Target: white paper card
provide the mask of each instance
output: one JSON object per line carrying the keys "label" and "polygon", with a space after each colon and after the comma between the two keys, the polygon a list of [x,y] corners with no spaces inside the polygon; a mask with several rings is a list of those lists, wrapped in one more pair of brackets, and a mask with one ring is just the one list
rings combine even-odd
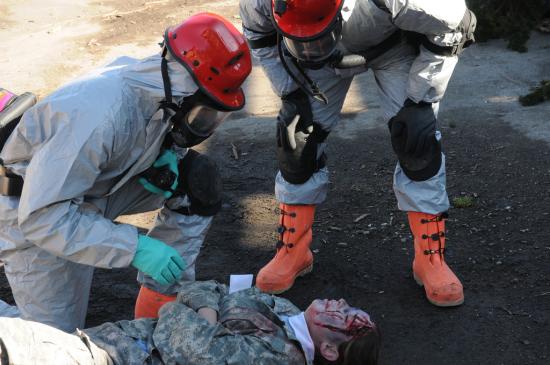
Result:
{"label": "white paper card", "polygon": [[231,276],[230,274],[230,283],[229,292],[230,294],[238,291],[250,288],[252,286],[253,274],[249,274],[239,275],[232,274]]}

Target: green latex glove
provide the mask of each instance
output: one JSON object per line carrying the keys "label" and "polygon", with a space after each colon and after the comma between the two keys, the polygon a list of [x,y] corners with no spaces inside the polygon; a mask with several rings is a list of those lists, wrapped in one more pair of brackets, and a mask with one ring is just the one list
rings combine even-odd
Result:
{"label": "green latex glove", "polygon": [[158,194],[163,196],[167,199],[173,195],[173,191],[177,188],[178,184],[179,175],[178,162],[177,156],[175,152],[167,148],[155,162],[153,165],[153,168],[158,168],[166,166],[176,175],[174,182],[171,186],[171,191],[166,191],[156,186],[143,177],[139,179],[139,183],[143,185],[145,189],[153,193]]}
{"label": "green latex glove", "polygon": [[131,263],[134,267],[150,276],[161,285],[170,285],[177,281],[181,276],[187,265],[185,261],[176,250],[161,241],[151,237],[139,234],[137,250],[134,258]]}

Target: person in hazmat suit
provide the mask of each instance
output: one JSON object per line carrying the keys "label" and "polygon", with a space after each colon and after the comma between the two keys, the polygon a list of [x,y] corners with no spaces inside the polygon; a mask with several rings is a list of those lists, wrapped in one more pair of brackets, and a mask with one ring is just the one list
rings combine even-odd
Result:
{"label": "person in hazmat suit", "polygon": [[441,150],[441,135],[436,126],[438,107],[462,50],[473,42],[476,19],[463,0],[438,1],[364,0],[240,0],[240,11],[245,37],[282,103],[277,119],[277,153],[279,171],[275,179],[275,195],[280,204],[280,238],[277,244],[275,257],[259,272],[256,285],[266,292],[279,293],[291,288],[296,277],[312,271],[313,257],[310,248],[315,208],[325,200],[329,187],[328,171],[325,152],[327,135],[338,125],[340,111],[354,75],[372,70],[376,81],[382,112],[390,130],[391,144],[398,160],[394,175],[393,186],[399,209],[406,212],[414,239],[415,253],[413,272],[418,283],[424,286],[428,300],[438,306],[456,306],[464,302],[463,285],[445,262],[445,223],[449,202],[446,190],[445,157]]}
{"label": "person in hazmat suit", "polygon": [[[158,308],[166,301],[173,300],[180,282],[194,279],[195,260],[214,214],[220,209],[221,185],[219,173],[213,161],[189,148],[207,139],[230,112],[241,109],[246,101],[241,86],[251,71],[250,51],[242,34],[225,18],[211,13],[199,13],[166,30],[161,53],[141,60],[124,57],[60,88],[26,111],[3,147],[1,153],[3,177],[12,188],[3,190],[0,199],[0,258],[22,318],[40,322],[68,331],[83,328],[94,268],[121,268],[131,266],[137,268],[141,289],[136,304],[136,316],[156,316]],[[135,226],[112,222],[119,215],[150,211],[161,207],[152,229],[146,234],[140,234]]]}

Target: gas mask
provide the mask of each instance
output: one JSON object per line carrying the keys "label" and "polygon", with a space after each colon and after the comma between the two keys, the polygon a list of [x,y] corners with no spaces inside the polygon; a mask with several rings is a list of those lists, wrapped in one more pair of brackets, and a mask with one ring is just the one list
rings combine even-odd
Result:
{"label": "gas mask", "polygon": [[231,112],[215,102],[199,89],[196,93],[183,99],[179,104],[173,103],[170,81],[167,68],[167,61],[164,56],[162,59],[161,68],[165,92],[165,99],[161,104],[161,108],[166,109],[170,109],[175,113],[168,119],[172,126],[170,133],[171,139],[177,146],[185,148],[191,147],[199,144],[212,135],[214,131],[228,116]]}
{"label": "gas mask", "polygon": [[342,30],[342,17],[338,14],[327,28],[322,33],[309,38],[305,37],[295,38],[287,34],[283,33],[279,35],[277,44],[279,56],[282,64],[286,71],[301,89],[306,93],[322,104],[328,104],[328,99],[324,93],[312,79],[307,74],[306,69],[318,70],[327,65],[335,66],[342,60],[343,56],[341,52],[336,48],[341,38]]}
{"label": "gas mask", "polygon": [[342,23],[339,15],[335,20],[332,27],[328,28],[322,35],[309,40],[305,39],[298,40],[283,36],[283,43],[289,54],[297,60],[299,65],[305,68],[314,69],[319,69],[328,64],[335,64],[342,57],[339,50],[336,47],[341,38],[342,28]]}
{"label": "gas mask", "polygon": [[175,113],[169,120],[172,125],[170,133],[173,142],[180,147],[191,147],[199,144],[211,136],[217,127],[229,116],[230,112],[217,109],[212,101],[199,90],[194,95],[184,98],[182,102],[178,106]]}

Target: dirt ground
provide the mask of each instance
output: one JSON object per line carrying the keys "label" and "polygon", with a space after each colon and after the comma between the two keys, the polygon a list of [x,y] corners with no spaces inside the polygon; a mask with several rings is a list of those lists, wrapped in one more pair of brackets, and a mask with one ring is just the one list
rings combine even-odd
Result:
{"label": "dirt ground", "polygon": [[[379,325],[383,334],[382,364],[550,364],[550,148],[547,134],[550,129],[550,108],[546,105],[525,109],[517,106],[516,97],[550,72],[550,40],[535,37],[531,51],[523,57],[505,50],[502,41],[478,46],[468,53],[446,96],[452,101],[442,105],[440,121],[447,161],[449,198],[472,197],[472,207],[450,209],[447,260],[464,283],[466,302],[461,307],[442,309],[430,305],[412,278],[411,265],[414,252],[405,214],[397,209],[392,189],[392,176],[395,160],[369,75],[354,81],[339,130],[329,136],[329,164],[332,182],[329,198],[318,208],[314,225],[315,271],[300,280],[284,296],[303,308],[314,298],[346,298],[350,304],[367,309]],[[50,62],[25,60],[12,67],[16,55],[0,54],[0,66],[7,71],[3,86],[18,92],[29,90],[44,95],[62,83],[118,54],[143,56],[156,51],[154,45],[165,26],[198,11],[207,10],[223,14],[239,25],[235,0],[211,3],[196,1],[108,1],[96,2],[76,1],[62,14],[52,5],[51,13],[36,10],[23,17],[21,8],[31,8],[33,1],[6,1],[0,7],[0,47],[18,40],[25,25],[34,29],[32,40],[52,33],[58,46],[53,53],[46,49]],[[273,181],[276,170],[273,121],[278,104],[257,68],[247,86],[249,105],[200,148],[216,159],[224,180],[224,204],[208,235],[197,268],[198,279],[214,279],[227,283],[230,273],[256,273],[272,256],[276,240],[277,209],[273,194]],[[134,269],[96,270],[86,325],[131,318],[137,290]],[[3,273],[0,277],[0,299],[14,303]],[[121,219],[146,228],[151,222],[151,214]],[[81,27],[86,24],[91,30],[66,38],[67,27]],[[4,40],[9,33],[12,40]],[[237,160],[232,145],[237,149]]]}

